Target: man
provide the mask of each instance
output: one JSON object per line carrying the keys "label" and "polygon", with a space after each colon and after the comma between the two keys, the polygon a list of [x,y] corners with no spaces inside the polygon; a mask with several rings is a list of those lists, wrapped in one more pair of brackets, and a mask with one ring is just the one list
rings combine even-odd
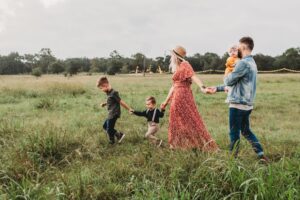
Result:
{"label": "man", "polygon": [[231,73],[224,77],[224,86],[212,87],[208,88],[207,93],[215,93],[220,91],[224,91],[225,86],[230,86],[231,88],[229,92],[226,100],[229,104],[229,114],[230,136],[230,150],[236,157],[239,149],[240,137],[240,133],[250,142],[254,150],[260,159],[267,162],[267,159],[264,155],[262,146],[257,138],[250,128],[250,115],[253,109],[254,101],[256,94],[257,68],[256,64],[251,54],[254,47],[254,43],[252,37],[242,37],[239,42],[239,50],[242,56],[242,60],[237,63],[232,73]]}

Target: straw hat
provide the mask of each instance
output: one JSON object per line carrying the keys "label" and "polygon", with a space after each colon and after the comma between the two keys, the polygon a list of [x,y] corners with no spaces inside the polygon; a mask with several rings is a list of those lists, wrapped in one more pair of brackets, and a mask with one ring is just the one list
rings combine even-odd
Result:
{"label": "straw hat", "polygon": [[183,60],[186,55],[186,51],[184,47],[177,45],[179,46],[177,46],[172,50],[176,55],[177,56],[181,59]]}

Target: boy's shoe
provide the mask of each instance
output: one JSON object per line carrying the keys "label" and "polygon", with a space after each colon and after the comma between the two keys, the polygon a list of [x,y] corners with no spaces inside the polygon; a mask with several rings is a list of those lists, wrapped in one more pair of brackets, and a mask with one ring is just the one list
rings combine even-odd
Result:
{"label": "boy's shoe", "polygon": [[110,139],[109,143],[110,145],[114,145],[115,143],[115,141],[111,141]]}
{"label": "boy's shoe", "polygon": [[118,143],[121,143],[125,136],[125,134],[121,132],[119,132],[119,136],[117,137],[118,141]]}
{"label": "boy's shoe", "polygon": [[163,140],[159,140],[159,142],[157,146],[157,147],[161,147]]}
{"label": "boy's shoe", "polygon": [[259,160],[265,164],[268,164],[269,162],[269,160],[266,156],[262,155],[263,156],[259,156]]}

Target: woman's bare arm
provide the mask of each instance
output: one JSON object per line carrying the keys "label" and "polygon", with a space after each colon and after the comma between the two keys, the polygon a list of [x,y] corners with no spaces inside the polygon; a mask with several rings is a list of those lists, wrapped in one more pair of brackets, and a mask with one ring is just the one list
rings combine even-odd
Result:
{"label": "woman's bare arm", "polygon": [[191,78],[193,82],[194,82],[200,87],[201,91],[201,92],[206,93],[206,91],[207,93],[206,88],[201,80],[195,75],[194,74]]}
{"label": "woman's bare arm", "polygon": [[173,93],[174,87],[172,86],[169,91],[168,95],[166,99],[162,104],[161,108],[164,109],[170,101],[171,98]]}

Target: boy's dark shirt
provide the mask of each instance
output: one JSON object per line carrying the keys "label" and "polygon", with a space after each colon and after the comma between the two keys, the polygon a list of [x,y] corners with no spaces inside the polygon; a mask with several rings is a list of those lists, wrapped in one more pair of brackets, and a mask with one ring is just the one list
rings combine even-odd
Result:
{"label": "boy's dark shirt", "polygon": [[113,89],[112,89],[108,92],[107,93],[107,105],[108,115],[108,119],[117,118],[119,118],[121,114],[120,103],[121,99],[118,92]]}
{"label": "boy's dark shirt", "polygon": [[[153,117],[154,111],[155,109],[151,110],[145,110],[141,112],[137,111],[134,111],[133,113],[138,116],[142,116],[146,117],[148,122],[151,122]],[[156,114],[154,120],[155,123],[159,123],[159,118],[162,118],[164,115],[164,110],[161,110],[161,111],[158,109],[156,109]]]}

